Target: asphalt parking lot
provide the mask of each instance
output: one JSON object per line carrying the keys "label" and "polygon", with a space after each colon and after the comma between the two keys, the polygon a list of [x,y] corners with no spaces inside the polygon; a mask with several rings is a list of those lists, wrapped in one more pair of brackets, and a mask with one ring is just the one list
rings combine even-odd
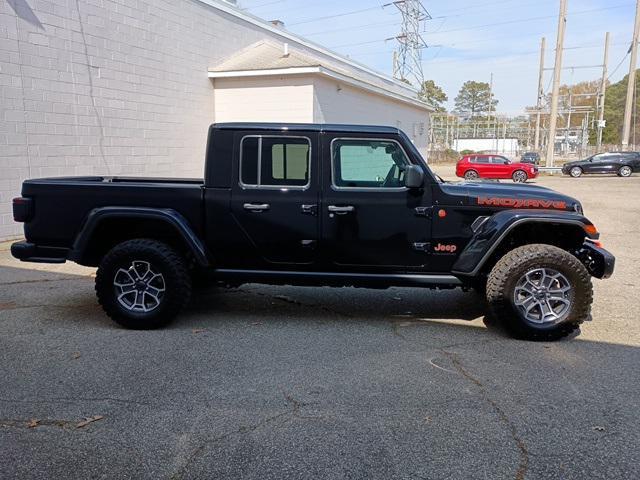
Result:
{"label": "asphalt parking lot", "polygon": [[[209,289],[197,293],[190,308],[171,329],[140,333],[119,329],[104,316],[94,297],[92,271],[69,264],[60,266],[22,264],[9,258],[9,243],[0,246],[0,478],[287,479],[640,479],[640,200],[640,175],[629,179],[613,177],[568,178],[544,177],[535,182],[577,197],[601,232],[604,245],[618,257],[613,279],[595,282],[593,318],[575,338],[553,343],[530,343],[513,340],[485,319],[484,303],[473,293],[411,289],[372,290],[247,286],[232,290]],[[451,167],[435,167],[438,173],[451,179]]]}

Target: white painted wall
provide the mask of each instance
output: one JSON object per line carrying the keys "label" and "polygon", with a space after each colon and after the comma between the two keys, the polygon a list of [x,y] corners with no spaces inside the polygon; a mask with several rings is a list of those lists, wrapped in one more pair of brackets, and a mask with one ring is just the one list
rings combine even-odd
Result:
{"label": "white painted wall", "polygon": [[314,120],[318,123],[343,123],[381,125],[397,127],[403,130],[413,141],[422,154],[426,156],[428,144],[428,129],[429,115],[425,110],[400,101],[374,94],[330,79],[318,77],[314,79],[315,94],[314,103]]}
{"label": "white painted wall", "polygon": [[314,111],[313,107],[314,91],[312,79],[307,76],[287,76],[286,78],[280,77],[247,78],[231,79],[214,79],[214,105],[216,122],[271,122],[314,123]]}

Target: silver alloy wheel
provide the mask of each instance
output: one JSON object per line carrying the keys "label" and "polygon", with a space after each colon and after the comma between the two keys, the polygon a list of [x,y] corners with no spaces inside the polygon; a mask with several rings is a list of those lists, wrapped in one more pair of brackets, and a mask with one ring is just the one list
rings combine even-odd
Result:
{"label": "silver alloy wheel", "polygon": [[620,168],[619,172],[620,176],[625,177],[629,177],[632,173],[632,169],[628,166],[624,166]]}
{"label": "silver alloy wheel", "polygon": [[573,288],[568,280],[562,273],[550,268],[537,268],[528,271],[517,281],[514,292],[514,303],[527,322],[539,325],[557,324],[570,311],[573,294]]}
{"label": "silver alloy wheel", "polygon": [[528,178],[527,174],[523,171],[516,171],[513,175],[513,181],[519,183],[524,183],[526,182]]}
{"label": "silver alloy wheel", "polygon": [[475,180],[479,178],[479,177],[478,173],[472,170],[468,171],[464,174],[464,178],[467,180]]}
{"label": "silver alloy wheel", "polygon": [[163,275],[154,271],[152,266],[149,262],[138,260],[134,260],[128,268],[120,268],[115,274],[113,283],[118,303],[128,311],[140,313],[148,313],[153,311],[159,307],[162,301],[166,287]]}
{"label": "silver alloy wheel", "polygon": [[582,174],[583,173],[581,168],[579,167],[572,167],[570,171],[570,175],[575,178],[580,177]]}

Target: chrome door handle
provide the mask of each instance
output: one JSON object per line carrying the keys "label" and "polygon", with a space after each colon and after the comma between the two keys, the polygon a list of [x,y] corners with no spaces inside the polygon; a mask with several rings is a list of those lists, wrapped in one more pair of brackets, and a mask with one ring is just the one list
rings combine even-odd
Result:
{"label": "chrome door handle", "polygon": [[257,212],[262,212],[268,210],[269,210],[270,206],[269,204],[259,204],[245,203],[244,205],[244,209],[248,211]]}
{"label": "chrome door handle", "polygon": [[304,204],[302,205],[301,206],[301,212],[304,214],[308,214],[314,216],[317,214],[317,205],[315,204]]}
{"label": "chrome door handle", "polygon": [[332,205],[328,206],[328,211],[339,215],[345,215],[345,214],[353,212],[356,208],[353,206],[337,206]]}

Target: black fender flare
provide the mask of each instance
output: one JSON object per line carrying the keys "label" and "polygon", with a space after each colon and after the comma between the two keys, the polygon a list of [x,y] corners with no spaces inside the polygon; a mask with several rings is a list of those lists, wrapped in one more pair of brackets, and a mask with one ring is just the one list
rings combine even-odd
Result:
{"label": "black fender flare", "polygon": [[473,277],[477,275],[491,255],[511,231],[517,227],[527,223],[572,225],[580,227],[584,232],[585,238],[596,240],[600,235],[596,233],[590,233],[584,228],[594,225],[587,218],[578,213],[565,211],[531,210],[503,210],[487,218],[476,231],[471,240],[460,254],[452,268],[452,274],[462,276]]}
{"label": "black fender flare", "polygon": [[186,219],[178,212],[172,209],[137,207],[98,207],[89,213],[74,241],[71,251],[68,256],[69,260],[81,263],[94,232],[101,222],[107,219],[121,218],[126,219],[149,219],[160,220],[173,228],[180,236],[193,255],[197,263],[204,267],[210,265],[209,259],[205,247],[193,230]]}

